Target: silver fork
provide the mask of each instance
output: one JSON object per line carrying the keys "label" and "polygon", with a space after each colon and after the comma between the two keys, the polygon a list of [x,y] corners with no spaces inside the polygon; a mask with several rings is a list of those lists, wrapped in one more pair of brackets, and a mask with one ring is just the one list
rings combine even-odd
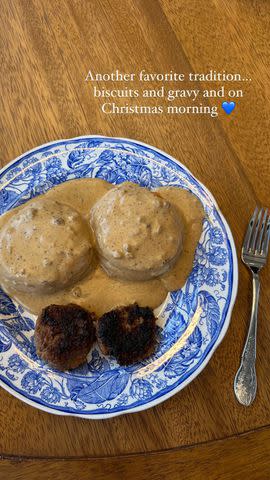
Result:
{"label": "silver fork", "polygon": [[257,206],[248,227],[243,244],[241,256],[243,261],[252,272],[253,282],[253,296],[251,318],[248,333],[242,355],[239,369],[235,377],[234,384],[234,392],[239,402],[248,407],[255,399],[257,388],[257,383],[255,366],[256,356],[257,313],[258,309],[260,285],[259,274],[262,267],[266,264],[270,238],[270,217],[267,209],[262,208],[259,210]]}

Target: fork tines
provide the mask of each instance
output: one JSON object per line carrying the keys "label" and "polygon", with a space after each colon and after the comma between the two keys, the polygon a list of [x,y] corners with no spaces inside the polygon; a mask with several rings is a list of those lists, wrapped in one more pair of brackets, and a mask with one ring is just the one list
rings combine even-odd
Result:
{"label": "fork tines", "polygon": [[257,206],[250,221],[246,234],[243,245],[243,252],[248,253],[252,255],[260,255],[266,258],[268,251],[269,247],[270,235],[270,215],[268,215],[268,209],[261,208],[260,210]]}

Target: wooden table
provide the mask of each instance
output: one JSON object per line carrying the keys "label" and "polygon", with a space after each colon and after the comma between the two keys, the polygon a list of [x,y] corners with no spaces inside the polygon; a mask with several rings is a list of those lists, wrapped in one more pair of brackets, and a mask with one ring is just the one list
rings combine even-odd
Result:
{"label": "wooden table", "polygon": [[[268,0],[160,0],[68,0],[2,0],[0,9],[1,65],[1,142],[0,165],[4,165],[25,151],[51,140],[87,134],[100,134],[133,138],[152,144],[181,160],[213,193],[231,227],[239,253],[246,225],[255,205],[259,203],[269,207],[270,178],[269,153],[269,29],[270,6]],[[148,411],[101,421],[53,416],[28,406],[4,391],[0,390],[0,477],[12,479],[112,479],[128,478],[175,479],[270,479],[270,388],[269,373],[270,351],[270,266],[263,271],[259,319],[257,368],[259,385],[257,399],[250,408],[241,407],[234,398],[233,382],[249,320],[251,293],[251,284],[248,272],[240,262],[240,288],[230,327],[225,339],[203,372],[185,389],[164,403]],[[84,81],[88,70],[104,73],[117,69],[126,72],[138,72],[144,69],[150,72],[207,72],[211,70],[245,74],[251,81],[234,83],[233,87],[244,89],[244,97],[235,100],[236,108],[229,117],[220,109],[221,99],[208,99],[208,105],[219,105],[219,115],[215,119],[208,115],[107,115],[101,112],[102,99],[93,98],[90,84]],[[99,87],[115,88],[120,84],[98,82]],[[208,88],[209,84],[200,83],[199,88]],[[215,87],[224,85],[220,82],[211,84]]]}

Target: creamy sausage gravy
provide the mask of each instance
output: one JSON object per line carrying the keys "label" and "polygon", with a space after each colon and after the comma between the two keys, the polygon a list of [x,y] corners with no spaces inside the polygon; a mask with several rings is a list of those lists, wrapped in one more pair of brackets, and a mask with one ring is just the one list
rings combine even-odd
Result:
{"label": "creamy sausage gravy", "polygon": [[76,303],[95,312],[99,315],[118,306],[136,302],[143,306],[155,308],[163,302],[168,292],[180,288],[184,283],[192,267],[195,249],[201,234],[204,212],[200,201],[188,191],[174,187],[162,187],[153,192],[128,182],[116,187],[103,180],[85,178],[66,182],[31,200],[0,217],[0,282],[3,289],[31,312],[38,314],[42,308],[53,303],[57,304]]}
{"label": "creamy sausage gravy", "polygon": [[161,275],[173,266],[182,249],[182,226],[180,217],[174,207],[156,193],[129,182],[125,182],[118,187],[112,189],[99,200],[92,208],[90,218],[95,237],[101,263],[109,275],[126,280],[145,281]]}

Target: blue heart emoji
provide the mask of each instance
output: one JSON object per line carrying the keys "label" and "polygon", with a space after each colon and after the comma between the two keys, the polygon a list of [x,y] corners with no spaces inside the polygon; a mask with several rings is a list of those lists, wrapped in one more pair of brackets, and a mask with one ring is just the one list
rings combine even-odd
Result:
{"label": "blue heart emoji", "polygon": [[222,104],[222,107],[224,110],[228,115],[234,110],[235,106],[235,102],[231,101],[232,102],[228,102],[224,101]]}

